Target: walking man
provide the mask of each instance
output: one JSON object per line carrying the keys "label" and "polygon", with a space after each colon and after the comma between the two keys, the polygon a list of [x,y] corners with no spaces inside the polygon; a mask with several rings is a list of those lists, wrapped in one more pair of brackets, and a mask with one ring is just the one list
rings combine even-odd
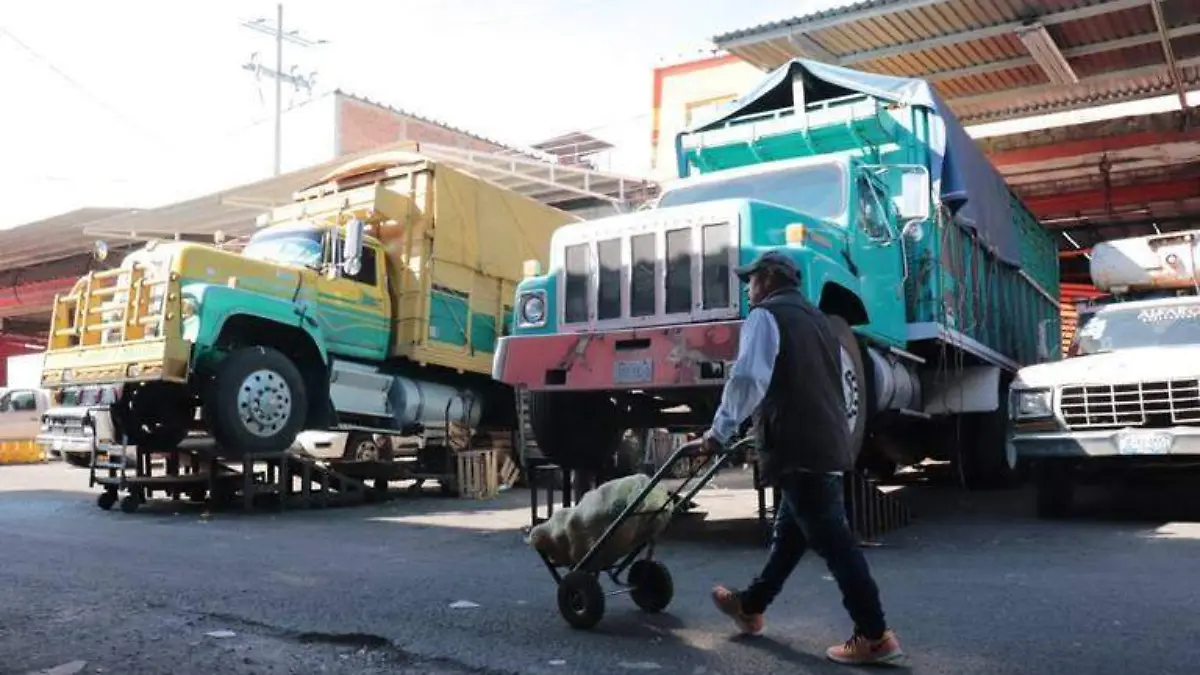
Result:
{"label": "walking man", "polygon": [[748,288],[752,308],[741,330],[739,351],[710,430],[705,433],[705,442],[711,452],[728,445],[742,422],[755,411],[754,429],[762,479],[780,490],[769,557],[763,569],[747,588],[738,592],[719,585],[712,591],[715,604],[746,634],[759,634],[764,626],[763,614],[809,547],[823,557],[842,594],[844,606],[856,626],[850,640],[827,649],[827,656],[836,662],[855,665],[889,662],[902,655],[899,643],[886,624],[876,585],[847,520],[843,499],[843,473],[853,468],[841,375],[839,345],[825,316],[799,293],[800,274],[789,257],[772,251],[734,272]]}

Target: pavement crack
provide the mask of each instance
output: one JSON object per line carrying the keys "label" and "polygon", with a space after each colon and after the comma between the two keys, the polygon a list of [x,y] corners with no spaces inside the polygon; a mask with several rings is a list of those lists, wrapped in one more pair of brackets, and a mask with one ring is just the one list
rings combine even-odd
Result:
{"label": "pavement crack", "polygon": [[305,645],[326,645],[376,653],[397,666],[421,664],[447,666],[458,672],[476,675],[511,675],[511,671],[479,667],[444,656],[426,656],[407,650],[385,637],[369,633],[335,633],[316,631],[302,631],[271,624],[224,612],[194,612],[197,616],[257,630],[278,639]]}
{"label": "pavement crack", "polygon": [[366,649],[379,649],[388,648],[397,649],[391,641],[381,636],[364,633],[338,633],[304,632],[296,635],[295,639],[302,643],[311,644],[327,644],[339,646],[348,646]]}

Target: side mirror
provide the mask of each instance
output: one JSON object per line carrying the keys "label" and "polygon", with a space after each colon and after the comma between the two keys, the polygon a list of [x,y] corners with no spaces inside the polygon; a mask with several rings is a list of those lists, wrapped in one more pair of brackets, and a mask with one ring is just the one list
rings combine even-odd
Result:
{"label": "side mirror", "polygon": [[918,220],[923,220],[929,217],[931,194],[931,184],[928,172],[922,168],[906,170],[901,174],[901,192],[897,206],[898,215],[901,221]]}
{"label": "side mirror", "polygon": [[109,248],[107,244],[104,240],[96,240],[93,245],[92,250],[92,255],[95,260],[101,262],[107,259],[109,252]]}
{"label": "side mirror", "polygon": [[345,273],[352,276],[357,274],[361,271],[364,231],[364,223],[356,218],[347,223],[344,244],[342,268]]}

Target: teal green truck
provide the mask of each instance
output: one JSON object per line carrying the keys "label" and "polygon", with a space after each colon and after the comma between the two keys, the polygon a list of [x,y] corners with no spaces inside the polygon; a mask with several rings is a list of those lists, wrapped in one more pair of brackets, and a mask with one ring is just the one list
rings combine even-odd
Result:
{"label": "teal green truck", "polygon": [[658,428],[697,430],[710,424],[750,304],[730,270],[771,249],[786,251],[801,269],[803,293],[829,317],[840,340],[847,422],[862,469],[885,474],[929,459],[953,462],[969,486],[1004,485],[1019,474],[1015,453],[1006,439],[1010,418],[1007,389],[1019,367],[1059,358],[1059,277],[1055,241],[1015,195],[928,84],[798,60],[781,67],[715,118],[681,132],[676,139],[679,180],[667,185],[652,208],[564,226],[554,232],[547,269],[531,263],[516,290],[513,334],[501,339],[493,361],[493,377],[528,393],[531,427],[541,452],[563,465],[590,470],[601,468],[627,430]]}

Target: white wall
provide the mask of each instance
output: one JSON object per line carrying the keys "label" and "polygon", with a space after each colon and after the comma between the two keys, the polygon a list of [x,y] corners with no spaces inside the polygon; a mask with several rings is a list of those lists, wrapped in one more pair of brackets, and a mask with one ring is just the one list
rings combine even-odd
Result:
{"label": "white wall", "polygon": [[39,353],[7,357],[7,375],[5,385],[9,388],[39,388],[44,353]]}

